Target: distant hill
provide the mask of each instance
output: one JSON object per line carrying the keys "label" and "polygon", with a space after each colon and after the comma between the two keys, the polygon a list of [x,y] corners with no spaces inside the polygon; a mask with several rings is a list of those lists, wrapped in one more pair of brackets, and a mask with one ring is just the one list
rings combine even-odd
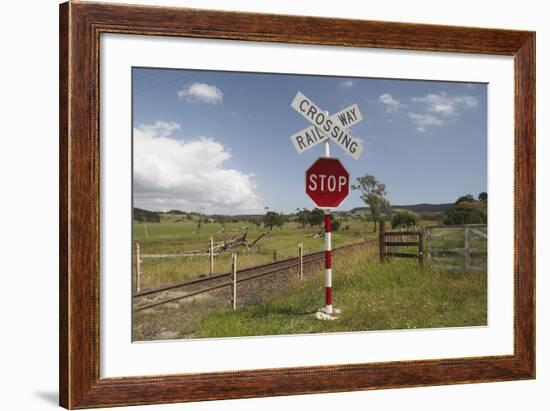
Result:
{"label": "distant hill", "polygon": [[451,207],[455,204],[451,203],[433,204],[430,203],[419,203],[421,204],[407,205],[395,205],[391,208],[398,209],[404,209],[420,213],[425,212],[435,213],[436,212],[443,213],[447,211]]}
{"label": "distant hill", "polygon": [[[430,203],[419,203],[421,204],[405,205],[392,205],[392,210],[398,209],[402,209],[412,211],[419,213],[442,213],[446,212],[449,208],[453,206],[453,203],[432,204]],[[351,213],[355,213],[363,211],[367,211],[370,209],[367,207],[357,207],[350,210]]]}
{"label": "distant hill", "polygon": [[133,207],[133,219],[138,222],[160,222],[160,216],[158,212],[154,212],[137,208]]}
{"label": "distant hill", "polygon": [[187,213],[183,212],[185,211],[177,210],[169,210],[171,211],[167,211],[166,214],[182,215],[186,215]]}
{"label": "distant hill", "polygon": [[180,210],[170,210],[165,212],[161,211],[152,211],[133,207],[133,220],[137,222],[181,222],[186,221],[195,220],[199,218],[206,217],[196,212],[188,212]]}
{"label": "distant hill", "polygon": [[[137,222],[180,222],[190,220],[194,220],[201,217],[200,213],[177,210],[171,210],[167,212],[153,211],[146,210],[134,207],[133,212],[133,219]],[[439,219],[447,210],[453,206],[453,203],[432,204],[430,203],[419,203],[421,204],[403,205],[392,205],[392,210],[408,210],[421,214],[423,218],[432,217]],[[234,215],[212,214],[202,216],[215,221],[221,220],[223,218],[231,218],[237,221],[252,221],[262,217],[265,214],[246,214]],[[345,216],[351,214],[361,214],[370,212],[368,207],[356,207],[348,211],[342,210],[334,211],[334,215],[340,215]],[[294,212],[286,215],[294,216]]]}

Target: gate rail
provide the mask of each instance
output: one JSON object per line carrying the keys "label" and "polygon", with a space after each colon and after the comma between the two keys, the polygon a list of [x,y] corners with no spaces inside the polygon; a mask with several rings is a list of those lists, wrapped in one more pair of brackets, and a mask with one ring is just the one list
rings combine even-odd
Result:
{"label": "gate rail", "polygon": [[[479,263],[486,263],[487,257],[487,225],[463,225],[461,226],[431,226],[425,227],[426,249],[427,260],[431,267],[450,270],[486,271],[486,267],[479,266]],[[472,246],[472,242],[482,243],[479,246]],[[458,236],[449,235],[453,233],[462,234]]]}
{"label": "gate rail", "polygon": [[[383,263],[387,261],[388,257],[409,258],[413,258],[418,259],[419,263],[422,264],[424,259],[424,254],[423,250],[424,246],[424,235],[422,231],[417,230],[385,232],[385,221],[379,221],[379,248],[380,262]],[[406,249],[402,248],[415,247],[416,252],[410,252]]]}

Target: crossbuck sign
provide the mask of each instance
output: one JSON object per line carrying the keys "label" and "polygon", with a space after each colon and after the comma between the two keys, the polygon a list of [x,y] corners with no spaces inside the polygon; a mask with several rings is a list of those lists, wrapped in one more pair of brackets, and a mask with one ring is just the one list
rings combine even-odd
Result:
{"label": "crossbuck sign", "polygon": [[330,209],[337,208],[349,193],[349,175],[338,159],[330,157],[329,141],[333,140],[337,144],[348,154],[356,160],[360,157],[363,147],[360,141],[350,135],[347,129],[363,119],[357,103],[332,115],[320,108],[302,93],[298,92],[290,105],[294,109],[310,122],[311,126],[291,136],[292,141],[297,151],[301,153],[323,142],[325,143],[325,156],[317,160],[306,172],[306,192],[313,201],[317,207],[324,208],[325,218],[325,307],[319,310],[315,316],[319,319],[337,319],[333,314],[338,314],[339,310],[333,310],[332,301],[332,246],[331,235],[332,227]]}
{"label": "crossbuck sign", "polygon": [[307,97],[299,91],[290,105],[313,125],[306,128],[291,136],[291,140],[299,154],[313,147],[329,138],[337,144],[348,154],[356,160],[360,157],[363,147],[360,141],[349,134],[346,129],[354,125],[363,120],[363,118],[356,103],[355,104],[332,115],[320,108]]}

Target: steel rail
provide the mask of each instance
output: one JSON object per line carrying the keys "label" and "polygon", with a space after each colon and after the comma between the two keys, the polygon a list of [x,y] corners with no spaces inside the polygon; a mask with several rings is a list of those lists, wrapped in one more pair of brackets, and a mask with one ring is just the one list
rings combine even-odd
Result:
{"label": "steel rail", "polygon": [[[153,294],[178,288],[210,281],[230,276],[231,272],[226,272],[218,274],[201,277],[196,279],[183,281],[178,283],[151,289],[147,289],[134,294],[133,298],[147,296]],[[241,274],[245,274],[249,272],[256,271],[271,267],[285,264],[291,262],[296,262],[295,265],[299,262],[299,257],[292,257],[287,259],[265,264],[260,266],[250,267],[237,271]],[[304,263],[308,263],[310,258],[319,258],[324,256],[324,251],[307,254],[303,256]],[[373,240],[363,242],[345,245],[335,249],[335,251],[350,248],[356,246],[362,245],[375,241]],[[285,269],[286,267],[280,268]]]}
{"label": "steel rail", "polygon": [[[258,273],[237,279],[237,283],[243,282],[280,272],[294,267],[299,264],[299,257],[295,257],[272,263],[261,266],[252,267],[239,271],[240,274],[248,272],[254,272],[268,268],[268,271]],[[233,285],[230,282],[220,284],[205,288],[182,295],[135,308],[136,312],[149,308],[187,298],[207,292]],[[230,275],[230,273],[224,273],[213,276],[205,277],[168,286],[142,292],[133,296],[140,297],[188,285],[196,284],[201,282],[223,278]],[[304,255],[303,262],[308,264],[320,261],[324,258],[324,251]],[[359,243],[350,244],[339,247],[334,251],[348,249],[375,242],[375,240],[370,240]]]}

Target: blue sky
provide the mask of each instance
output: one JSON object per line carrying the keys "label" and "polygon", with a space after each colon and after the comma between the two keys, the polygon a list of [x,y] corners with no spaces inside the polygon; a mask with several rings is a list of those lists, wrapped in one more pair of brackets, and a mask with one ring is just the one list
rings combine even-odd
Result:
{"label": "blue sky", "polygon": [[[486,84],[403,80],[204,71],[133,68],[134,206],[154,210],[177,209],[210,213],[247,213],[264,212],[264,207],[287,213],[302,207],[313,207],[311,200],[304,193],[304,171],[324,152],[321,144],[302,154],[297,154],[289,137],[310,124],[289,106],[297,91],[301,91],[319,106],[332,113],[352,104],[358,104],[364,119],[349,131],[364,143],[363,157],[355,161],[335,145],[331,144],[331,155],[341,159],[354,181],[357,176],[371,174],[387,185],[388,199],[391,204],[403,204],[452,202],[460,195],[487,191],[487,91]],[[344,210],[363,205],[358,192],[352,191],[340,208]]]}

